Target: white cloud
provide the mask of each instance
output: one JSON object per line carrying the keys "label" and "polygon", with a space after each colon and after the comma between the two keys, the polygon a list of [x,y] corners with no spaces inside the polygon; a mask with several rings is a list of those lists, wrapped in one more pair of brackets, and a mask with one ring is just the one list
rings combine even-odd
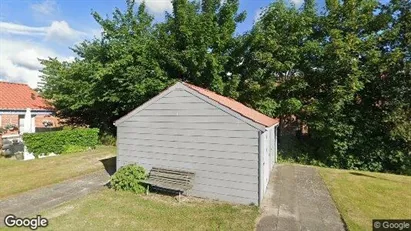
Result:
{"label": "white cloud", "polygon": [[53,0],[44,0],[44,1],[39,3],[33,4],[32,3],[31,8],[34,12],[39,13],[45,15],[50,15],[56,11],[57,9],[57,5],[55,1]]}
{"label": "white cloud", "polygon": [[43,36],[47,40],[60,41],[58,42],[67,41],[71,41],[80,39],[86,33],[72,29],[66,21],[53,21],[50,26],[46,27],[33,27],[20,24],[13,23],[7,22],[0,22],[0,33],[19,35],[36,36]]}
{"label": "white cloud", "polygon": [[48,57],[56,57],[63,61],[70,61],[74,60],[74,57],[64,57],[59,55],[51,49],[47,48],[40,44],[30,41],[0,38],[0,79],[7,81],[14,82],[28,83],[33,88],[35,88],[41,74],[39,71],[42,67],[38,59],[44,59]]}
{"label": "white cloud", "polygon": [[51,40],[61,41],[62,40],[75,40],[79,39],[82,35],[85,35],[85,33],[72,29],[66,21],[53,21],[50,27],[47,28],[46,33],[46,39]]}
{"label": "white cloud", "polygon": [[68,57],[64,57],[59,59],[59,60],[65,62],[63,61],[67,62],[71,63],[71,62],[75,61],[75,57],[74,56],[70,56]]}
{"label": "white cloud", "polygon": [[140,3],[145,2],[147,8],[153,12],[156,13],[163,13],[164,11],[168,11],[172,9],[172,5],[171,0],[138,0],[135,2]]}
{"label": "white cloud", "polygon": [[102,33],[104,32],[103,28],[99,27],[101,28],[95,29],[91,29],[89,30],[91,35],[92,35],[92,38],[96,38],[100,39],[102,37]]}
{"label": "white cloud", "polygon": [[263,14],[263,9],[261,8],[257,10],[254,16],[254,22],[260,21],[258,20],[260,19],[262,12]]}
{"label": "white cloud", "polygon": [[44,35],[47,28],[45,27],[32,27],[19,24],[4,22],[0,22],[0,33],[5,33],[21,35]]}
{"label": "white cloud", "polygon": [[291,2],[291,3],[296,4],[294,5],[298,7],[302,5],[303,1],[304,0],[290,0]]}
{"label": "white cloud", "polygon": [[47,53],[51,54],[51,52],[41,50],[34,48],[23,48],[22,50],[18,51],[14,54],[11,54],[8,58],[11,62],[22,67],[26,68],[30,70],[37,70],[42,68],[41,64],[40,63],[37,58],[46,58],[43,54]]}

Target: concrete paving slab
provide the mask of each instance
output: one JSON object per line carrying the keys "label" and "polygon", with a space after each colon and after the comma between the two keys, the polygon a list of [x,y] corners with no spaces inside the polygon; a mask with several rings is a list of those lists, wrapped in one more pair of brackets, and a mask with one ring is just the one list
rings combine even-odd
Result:
{"label": "concrete paving slab", "polygon": [[336,207],[321,177],[315,168],[307,166],[277,164],[274,168],[268,185],[266,194],[261,205],[262,214],[257,225],[257,231],[267,231],[271,230],[282,231],[291,231],[304,230],[308,231],[325,230],[336,230],[334,231],[347,230]]}

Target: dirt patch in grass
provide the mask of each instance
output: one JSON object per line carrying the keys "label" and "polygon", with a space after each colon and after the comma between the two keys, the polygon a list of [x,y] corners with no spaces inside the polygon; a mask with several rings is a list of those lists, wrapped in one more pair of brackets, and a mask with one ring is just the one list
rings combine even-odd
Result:
{"label": "dirt patch in grass", "polygon": [[73,205],[70,205],[66,206],[62,206],[55,209],[47,215],[47,218],[50,219],[57,217],[62,216],[71,212],[74,208],[74,206]]}

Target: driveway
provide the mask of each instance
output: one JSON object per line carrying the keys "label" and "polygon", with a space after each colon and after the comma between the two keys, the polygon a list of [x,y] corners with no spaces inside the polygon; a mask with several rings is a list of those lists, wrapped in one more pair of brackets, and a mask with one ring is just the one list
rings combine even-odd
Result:
{"label": "driveway", "polygon": [[8,214],[13,214],[19,217],[33,216],[44,210],[51,208],[63,203],[83,196],[95,191],[102,189],[106,183],[108,183],[110,176],[104,169],[90,174],[75,178],[55,184],[26,192],[0,200],[0,227],[4,225],[4,217]]}
{"label": "driveway", "polygon": [[257,226],[257,231],[274,230],[282,231],[291,230],[346,230],[339,213],[321,177],[315,168],[311,167],[295,165],[284,165],[278,164],[273,170],[267,190],[261,206],[262,214]]}

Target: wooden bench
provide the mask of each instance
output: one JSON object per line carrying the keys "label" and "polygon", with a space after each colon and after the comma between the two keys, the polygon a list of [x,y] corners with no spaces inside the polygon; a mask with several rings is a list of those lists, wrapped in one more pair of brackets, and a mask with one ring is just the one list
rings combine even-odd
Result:
{"label": "wooden bench", "polygon": [[160,188],[177,192],[179,193],[179,199],[182,192],[186,191],[192,188],[195,175],[195,173],[186,171],[177,170],[153,167],[150,172],[147,180],[141,182],[147,184],[147,194],[149,191],[149,185]]}

